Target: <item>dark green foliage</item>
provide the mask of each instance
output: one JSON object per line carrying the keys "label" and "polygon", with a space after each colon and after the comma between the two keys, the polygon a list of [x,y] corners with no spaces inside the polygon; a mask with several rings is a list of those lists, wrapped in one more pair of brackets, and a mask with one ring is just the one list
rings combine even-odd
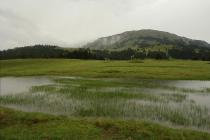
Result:
{"label": "dark green foliage", "polygon": [[148,53],[147,58],[160,59],[168,59],[168,57],[166,53],[165,52],[157,51],[153,51]]}
{"label": "dark green foliage", "polygon": [[[130,48],[121,50],[91,50],[87,48],[71,49],[67,50],[56,46],[42,45],[34,45],[36,46],[31,46],[0,51],[0,57],[2,60],[5,59],[14,59],[35,58],[58,58],[79,59],[88,59],[105,60],[109,59],[114,60],[120,60],[141,59],[149,58],[156,59],[167,59],[171,58],[180,59],[204,60],[210,60],[210,49],[206,48],[201,48],[197,49],[196,47],[185,46],[181,48],[176,47],[170,48],[165,48],[161,46],[156,46],[152,48],[138,49],[134,49]],[[158,49],[159,50],[155,50],[156,47],[163,48],[162,50]]]}
{"label": "dark green foliage", "polygon": [[56,46],[46,45],[36,45],[34,46],[29,46],[18,48],[12,49],[1,51],[0,50],[0,55],[1,59],[7,59],[24,58],[56,58],[61,57],[65,55],[65,51],[63,49]]}

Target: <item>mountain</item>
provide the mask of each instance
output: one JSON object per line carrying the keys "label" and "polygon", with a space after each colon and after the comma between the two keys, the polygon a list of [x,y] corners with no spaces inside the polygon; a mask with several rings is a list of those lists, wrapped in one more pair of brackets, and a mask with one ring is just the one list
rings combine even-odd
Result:
{"label": "mountain", "polygon": [[151,47],[164,45],[165,46],[182,47],[189,46],[187,47],[200,48],[210,48],[210,44],[204,41],[196,40],[191,39],[166,32],[148,29],[148,30],[129,31],[119,34],[106,37],[100,38],[95,41],[84,46],[86,48],[95,49],[99,50],[100,49],[124,49],[131,48],[135,49],[140,48]]}

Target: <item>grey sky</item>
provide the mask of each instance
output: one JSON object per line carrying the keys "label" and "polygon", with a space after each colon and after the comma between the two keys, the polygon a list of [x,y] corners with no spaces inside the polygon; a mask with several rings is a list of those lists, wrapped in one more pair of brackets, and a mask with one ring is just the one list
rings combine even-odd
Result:
{"label": "grey sky", "polygon": [[0,0],[0,50],[4,49],[27,45],[40,44],[50,44],[64,46],[71,46],[72,44],[83,43],[87,41],[93,40],[99,37],[110,35],[130,30],[149,29],[153,29],[171,32],[179,35],[188,37],[190,38],[204,40],[210,42],[210,0]]}

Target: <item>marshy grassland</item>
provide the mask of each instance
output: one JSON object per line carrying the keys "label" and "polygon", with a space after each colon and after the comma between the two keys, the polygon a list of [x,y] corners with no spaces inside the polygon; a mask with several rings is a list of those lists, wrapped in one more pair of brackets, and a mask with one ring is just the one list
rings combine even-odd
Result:
{"label": "marshy grassland", "polygon": [[5,139],[21,140],[25,139],[29,140],[34,139],[39,140],[48,139],[59,140],[57,139],[74,140],[142,140],[179,140],[183,139],[196,140],[206,140],[210,139],[210,135],[207,133],[190,130],[182,129],[175,129],[162,126],[157,124],[141,121],[125,120],[127,121],[108,119],[104,119],[96,118],[98,119],[76,118],[68,118],[64,116],[54,116],[38,113],[26,113],[5,108],[0,108],[0,139],[4,140]]}
{"label": "marshy grassland", "polygon": [[183,79],[198,80],[210,80],[210,62],[204,61],[180,60],[144,60],[122,61],[111,61],[89,60],[81,60],[59,59],[20,59],[18,60],[1,60],[0,63],[1,68],[0,72],[0,76],[26,76],[49,75],[71,76],[92,77],[117,77],[149,79],[173,79],[179,80]]}
{"label": "marshy grassland", "polygon": [[91,139],[114,140],[189,140],[210,140],[210,80],[210,63],[203,61],[184,61],[180,60],[160,61],[155,60],[115,61],[109,61],[46,59],[28,59],[24,60],[8,60],[0,61],[1,67],[0,75],[1,85],[11,85],[17,89],[11,90],[2,87],[0,97],[0,139],[56,139],[87,140]]}

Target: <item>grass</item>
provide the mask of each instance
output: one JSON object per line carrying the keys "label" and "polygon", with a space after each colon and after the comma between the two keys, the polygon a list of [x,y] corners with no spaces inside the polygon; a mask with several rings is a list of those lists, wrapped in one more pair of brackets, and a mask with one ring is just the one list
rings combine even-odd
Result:
{"label": "grass", "polygon": [[147,140],[182,140],[186,139],[193,140],[210,140],[210,134],[207,133],[184,129],[174,129],[166,127],[161,126],[157,124],[139,121],[127,121],[104,119],[90,119],[81,118],[83,119],[70,118],[59,116],[54,116],[37,113],[25,113],[20,111],[16,111],[6,108],[0,107],[0,139],[5,140],[16,139],[14,140],[32,139],[41,140],[45,139],[54,140],[60,139],[83,140],[138,140],[142,139]]}
{"label": "grass", "polygon": [[50,75],[70,76],[93,77],[119,77],[130,78],[153,79],[189,79],[210,80],[210,66],[208,62],[202,61],[180,60],[144,60],[140,63],[136,63],[131,61],[110,61],[84,60],[55,59],[19,59],[17,60],[1,60],[0,63],[1,68],[0,71],[0,76],[17,76]]}

